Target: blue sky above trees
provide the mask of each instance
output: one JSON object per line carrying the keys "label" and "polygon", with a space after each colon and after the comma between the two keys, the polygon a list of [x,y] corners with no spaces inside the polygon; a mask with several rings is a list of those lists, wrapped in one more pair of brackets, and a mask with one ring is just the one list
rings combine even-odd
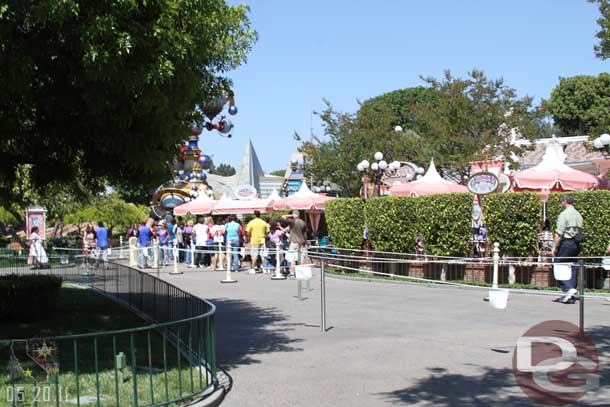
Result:
{"label": "blue sky above trees", "polygon": [[216,163],[228,163],[238,168],[248,140],[252,139],[266,171],[284,168],[291,152],[299,145],[291,136],[294,130],[306,136],[312,127],[319,132],[319,122],[310,112],[324,108],[322,98],[328,98],[339,110],[354,111],[358,109],[357,99],[363,100],[392,90],[422,84],[419,75],[440,77],[444,69],[451,69],[454,74],[462,76],[473,67],[483,70],[492,78],[501,76],[522,95],[528,94],[539,98],[547,98],[560,77],[582,74],[597,74],[607,69],[608,63],[595,58],[593,49],[599,13],[596,6],[583,1],[565,0],[457,1],[441,0],[433,2],[407,1],[327,1],[289,2],[277,0],[250,0],[252,24],[261,36],[246,64],[230,74],[234,80],[239,113],[233,120],[236,126],[231,140],[205,132],[200,143],[205,151],[213,155]]}

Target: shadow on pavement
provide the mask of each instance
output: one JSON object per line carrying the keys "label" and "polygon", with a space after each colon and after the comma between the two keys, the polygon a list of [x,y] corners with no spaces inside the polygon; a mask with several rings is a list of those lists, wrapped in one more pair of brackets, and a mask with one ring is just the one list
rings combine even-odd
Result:
{"label": "shadow on pavement", "polygon": [[[508,368],[499,369],[488,367],[480,367],[481,373],[472,375],[454,374],[443,368],[429,368],[430,375],[420,380],[413,386],[385,393],[378,393],[388,404],[403,405],[458,407],[479,406],[493,407],[512,406],[519,407],[540,405],[526,396],[515,381],[512,369]],[[607,384],[610,379],[610,365],[606,362],[610,356],[610,327],[604,326],[597,326],[587,330],[587,334],[593,339],[600,357],[600,390],[591,398],[593,403],[579,402],[570,404],[571,406],[606,405],[602,400],[608,398],[603,394],[608,392]]]}
{"label": "shadow on pavement", "polygon": [[275,308],[261,308],[248,301],[240,300],[220,299],[216,298],[209,300],[217,306],[216,323],[216,329],[217,359],[220,366],[229,369],[242,365],[260,363],[254,356],[261,354],[279,352],[288,352],[303,351],[301,349],[293,346],[302,341],[298,339],[292,339],[285,333],[303,324],[286,323],[287,317],[279,310]]}

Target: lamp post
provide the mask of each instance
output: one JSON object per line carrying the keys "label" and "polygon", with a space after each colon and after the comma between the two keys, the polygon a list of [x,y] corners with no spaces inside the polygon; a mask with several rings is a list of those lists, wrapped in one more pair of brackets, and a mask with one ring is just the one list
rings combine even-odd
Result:
{"label": "lamp post", "polygon": [[602,134],[593,141],[593,147],[599,150],[603,150],[604,153],[609,154],[610,154],[610,134]]}
{"label": "lamp post", "polygon": [[366,160],[361,161],[357,166],[358,171],[363,174],[362,180],[363,184],[363,197],[368,200],[368,187],[371,181],[369,174],[371,175],[374,186],[373,193],[374,197],[381,195],[381,190],[382,178],[386,171],[396,172],[401,166],[400,162],[395,161],[388,163],[384,160],[384,156],[382,152],[377,152],[373,155],[376,161],[371,164]]}
{"label": "lamp post", "polygon": [[317,186],[313,186],[312,191],[318,193],[324,193],[328,194],[335,191],[335,187],[330,181],[326,180],[322,181],[324,182],[319,181]]}

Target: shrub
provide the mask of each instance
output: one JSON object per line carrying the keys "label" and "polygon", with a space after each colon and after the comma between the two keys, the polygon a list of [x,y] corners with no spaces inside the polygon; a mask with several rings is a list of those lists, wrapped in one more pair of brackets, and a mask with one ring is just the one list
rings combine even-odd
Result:
{"label": "shrub", "polygon": [[[574,192],[574,206],[579,211],[583,218],[583,232],[585,236],[585,240],[582,245],[581,256],[603,256],[610,241],[610,191],[600,190],[598,191],[588,191]],[[547,204],[548,212],[548,216],[554,232],[558,215],[563,209],[560,202],[561,193],[551,193]]]}
{"label": "shrub", "polygon": [[349,249],[362,249],[362,239],[364,224],[364,201],[359,198],[342,198],[329,201],[325,203],[325,210],[326,220],[332,240],[334,246]]}
{"label": "shrub", "polygon": [[490,241],[500,243],[500,253],[519,256],[527,256],[538,252],[538,234],[541,228],[542,210],[542,202],[539,194],[531,192],[515,192],[511,193],[496,194],[485,196],[483,202],[484,223],[488,229],[488,237]]}
{"label": "shrub", "polygon": [[54,276],[40,275],[26,275],[24,276],[12,275],[0,276],[0,320],[9,320],[30,321],[43,319],[54,310],[62,283],[62,279]]}
{"label": "shrub", "polygon": [[467,255],[469,250],[468,239],[470,235],[472,203],[472,196],[468,194],[449,194],[419,197],[381,197],[366,201],[356,198],[334,200],[326,204],[326,219],[335,246],[345,248],[362,248],[362,231],[366,225],[369,229],[369,237],[374,250],[409,253],[413,253],[415,246],[415,236],[417,232],[422,232],[428,254],[436,255],[459,256]]}

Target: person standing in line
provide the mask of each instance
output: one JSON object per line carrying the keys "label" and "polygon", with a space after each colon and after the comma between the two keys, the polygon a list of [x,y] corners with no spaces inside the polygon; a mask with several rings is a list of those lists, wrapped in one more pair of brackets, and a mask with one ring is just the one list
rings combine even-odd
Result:
{"label": "person standing in line", "polygon": [[148,261],[150,254],[150,248],[153,236],[152,231],[150,227],[150,221],[144,221],[140,227],[138,231],[138,238],[137,242],[138,252],[138,268],[146,268],[149,266]]}
{"label": "person standing in line", "polygon": [[203,268],[205,264],[205,254],[206,244],[208,237],[208,227],[203,217],[199,217],[197,223],[193,229],[193,233],[195,237],[195,247],[196,251],[195,256],[195,266]]}
{"label": "person standing in line", "polygon": [[170,216],[168,221],[165,222],[169,237],[168,242],[168,265],[173,259],[173,245],[175,237],[175,227],[174,220],[172,216]]}
{"label": "person standing in line", "polygon": [[290,226],[290,240],[289,251],[297,254],[297,260],[290,263],[290,274],[295,275],[295,267],[297,263],[302,263],[306,255],[306,225],[304,221],[299,218],[299,211],[294,209],[292,216],[287,216],[287,220]]}
{"label": "person standing in line", "polygon": [[159,240],[159,244],[160,250],[162,254],[162,265],[167,266],[170,260],[169,249],[169,242],[170,236],[165,220],[159,221],[159,227],[157,235]]}
{"label": "person standing in line", "polygon": [[185,254],[184,261],[187,265],[187,267],[191,267],[192,254],[191,249],[191,242],[195,242],[193,226],[194,224],[192,220],[189,220],[184,228],[183,235],[183,239],[185,250]]}
{"label": "person standing in line", "polygon": [[235,215],[231,215],[229,218],[229,222],[225,225],[226,231],[226,239],[229,245],[230,243],[231,255],[231,259],[227,258],[227,262],[233,261],[232,267],[234,272],[239,272],[240,261],[239,256],[240,249],[241,245],[241,240],[239,235],[242,228],[240,224],[238,223]]}
{"label": "person standing in line", "polygon": [[212,259],[212,269],[223,270],[224,261],[225,257],[224,253],[225,249],[225,238],[226,228],[222,219],[218,217],[216,224],[212,226],[211,231],[212,237],[213,235],[215,253]]}
{"label": "person standing in line", "polygon": [[103,263],[104,269],[108,269],[108,250],[110,246],[108,236],[108,230],[104,227],[104,223],[101,221],[99,221],[97,230],[95,232],[96,252],[96,267],[100,268],[99,267],[100,261],[101,259]]}
{"label": "person standing in line", "polygon": [[[583,219],[581,215],[574,207],[574,199],[572,194],[564,194],[561,198],[561,204],[564,209],[558,217],[557,222],[554,243],[551,253],[555,258],[555,263],[568,263],[574,263],[580,251],[580,244],[583,239],[582,229],[583,225]],[[577,270],[575,265],[573,264],[571,272],[571,279],[558,282],[564,293],[563,297],[554,301],[570,304],[575,302],[574,296],[577,292],[576,288],[577,284]]]}
{"label": "person standing in line", "polygon": [[249,273],[254,274],[258,271],[260,271],[259,266],[259,256],[262,261],[264,255],[263,251],[265,243],[265,239],[270,230],[269,224],[260,218],[260,211],[256,210],[254,213],[254,218],[250,221],[246,227],[246,239],[250,244],[251,266]]}
{"label": "person standing in line", "polygon": [[205,222],[207,226],[207,238],[205,244],[206,245],[205,249],[204,264],[208,269],[212,269],[212,257],[216,252],[214,244],[214,241],[212,233],[212,229],[214,225],[213,217],[209,216],[205,218]]}
{"label": "person standing in line", "polygon": [[174,234],[177,245],[178,251],[178,262],[183,263],[185,258],[184,243],[184,224],[182,218],[178,216],[177,222],[174,226]]}
{"label": "person standing in line", "polygon": [[32,265],[35,269],[44,267],[48,262],[48,257],[42,243],[42,238],[39,232],[39,228],[35,226],[31,228],[30,235],[30,244],[29,249],[28,264]]}

